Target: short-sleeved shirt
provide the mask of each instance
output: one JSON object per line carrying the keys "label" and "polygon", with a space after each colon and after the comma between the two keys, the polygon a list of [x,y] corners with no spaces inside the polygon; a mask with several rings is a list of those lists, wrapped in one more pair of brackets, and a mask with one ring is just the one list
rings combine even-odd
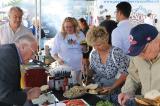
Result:
{"label": "short-sleeved shirt", "polygon": [[25,26],[21,25],[20,26],[15,33],[14,33],[9,24],[9,23],[5,24],[0,28],[0,44],[9,44],[14,43],[14,42],[18,37],[26,34],[33,35],[31,31],[27,28]]}
{"label": "short-sleeved shirt", "polygon": [[129,20],[122,20],[124,21],[120,21],[117,26],[117,28],[115,28],[112,32],[111,37],[112,35],[112,45],[118,47],[123,50],[126,54],[128,53],[128,49],[130,45],[129,40],[130,31],[133,27],[133,26]]}
{"label": "short-sleeved shirt", "polygon": [[85,39],[85,37],[83,33],[81,32],[79,32],[77,37],[75,34],[68,34],[65,39],[63,37],[61,33],[57,33],[56,37],[55,35],[54,43],[52,47],[51,54],[53,55],[57,53],[60,58],[64,60],[62,61],[66,62],[64,63],[72,67],[73,69],[74,70],[79,71],[81,69],[82,53],[80,42]]}

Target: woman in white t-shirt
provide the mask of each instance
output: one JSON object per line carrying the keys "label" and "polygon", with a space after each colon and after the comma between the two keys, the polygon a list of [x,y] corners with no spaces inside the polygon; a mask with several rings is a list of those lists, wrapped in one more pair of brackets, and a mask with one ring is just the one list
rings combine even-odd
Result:
{"label": "woman in white t-shirt", "polygon": [[72,73],[71,71],[73,82],[73,84],[80,83],[81,77],[81,65],[82,53],[81,49],[80,42],[85,39],[85,37],[83,33],[79,31],[78,23],[76,19],[72,17],[69,17],[65,18],[63,23],[62,25],[61,32],[57,33],[55,37],[53,46],[51,52],[53,58],[59,62],[59,64],[66,64],[71,67],[72,67]]}

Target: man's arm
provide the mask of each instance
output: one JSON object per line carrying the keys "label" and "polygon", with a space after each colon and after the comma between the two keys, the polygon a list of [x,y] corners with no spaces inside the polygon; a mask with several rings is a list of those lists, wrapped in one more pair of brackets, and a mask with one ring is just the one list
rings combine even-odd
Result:
{"label": "man's arm", "polygon": [[120,105],[125,105],[126,103],[129,99],[134,97],[135,95],[135,93],[137,89],[140,85],[140,81],[137,68],[136,68],[132,59],[130,59],[130,65],[128,69],[129,73],[129,75],[128,75],[125,83],[121,90],[123,92],[119,94],[118,97],[118,101]]}
{"label": "man's arm", "polygon": [[128,70],[129,74],[128,75],[125,83],[123,87],[122,88],[122,93],[128,93],[135,94],[135,93],[137,89],[140,85],[140,81],[137,68],[136,68],[134,64],[133,59],[130,59],[130,64]]}

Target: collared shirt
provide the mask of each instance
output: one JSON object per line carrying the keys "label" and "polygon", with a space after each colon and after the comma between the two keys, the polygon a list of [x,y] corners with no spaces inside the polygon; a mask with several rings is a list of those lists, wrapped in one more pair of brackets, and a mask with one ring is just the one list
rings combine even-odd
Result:
{"label": "collared shirt", "polygon": [[160,79],[160,56],[157,56],[157,58],[153,60],[155,61],[150,62],[152,61],[147,61],[138,56],[134,57],[131,57],[130,61],[130,65],[128,69],[129,74],[126,80],[125,84],[122,89],[122,92],[125,93],[132,93],[134,94],[137,88],[140,86],[142,87],[142,95],[146,95],[144,94],[150,91],[155,89],[159,91],[160,91],[160,83],[159,85]]}
{"label": "collared shirt", "polygon": [[129,38],[130,30],[131,30],[133,26],[129,21],[130,20],[122,20],[124,21],[120,21],[117,26],[118,27],[114,29],[111,36],[112,36],[112,45],[118,47],[123,50],[123,52],[127,53],[128,51],[129,45],[130,47]]}
{"label": "collared shirt", "polygon": [[9,23],[5,24],[0,28],[0,44],[9,44],[14,43],[14,42],[16,39],[17,38],[20,36],[24,35],[29,33],[29,34],[33,35],[31,31],[25,27],[26,26],[20,25],[20,26],[15,33],[14,33],[9,24]]}

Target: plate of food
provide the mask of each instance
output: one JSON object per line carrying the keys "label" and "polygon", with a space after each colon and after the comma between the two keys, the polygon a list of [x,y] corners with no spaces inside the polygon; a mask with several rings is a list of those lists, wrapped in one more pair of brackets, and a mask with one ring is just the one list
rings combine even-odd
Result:
{"label": "plate of food", "polygon": [[100,94],[98,93],[102,90],[99,86],[98,88],[98,84],[92,84],[92,83],[84,87],[87,89],[87,93],[92,94]]}
{"label": "plate of food", "polygon": [[91,89],[87,90],[89,94],[92,94],[99,95],[101,90],[103,89],[101,88],[97,88],[95,89]]}
{"label": "plate of food", "polygon": [[39,104],[40,106],[45,104],[46,105],[52,104],[56,102],[58,102],[58,100],[53,94],[49,93],[47,93],[40,95],[39,98],[33,99],[32,102],[34,104]]}
{"label": "plate of food", "polygon": [[89,105],[85,100],[81,99],[75,99],[71,100],[67,100],[61,101],[67,105],[65,106],[89,106]]}
{"label": "plate of food", "polygon": [[157,90],[153,90],[148,92],[143,96],[145,97],[141,96],[136,96],[135,98],[136,102],[138,105],[147,106],[160,106],[160,92]]}
{"label": "plate of food", "polygon": [[71,88],[63,93],[63,95],[64,97],[72,99],[73,98],[77,98],[82,96],[86,94],[87,90],[86,91],[85,87],[81,86],[75,86]]}
{"label": "plate of food", "polygon": [[51,91],[49,91],[49,86],[48,85],[44,85],[40,87],[41,91],[41,95],[37,98],[32,100],[32,103],[35,104],[43,105],[46,104],[47,105],[52,104],[59,101],[58,100],[54,95],[53,95]]}

